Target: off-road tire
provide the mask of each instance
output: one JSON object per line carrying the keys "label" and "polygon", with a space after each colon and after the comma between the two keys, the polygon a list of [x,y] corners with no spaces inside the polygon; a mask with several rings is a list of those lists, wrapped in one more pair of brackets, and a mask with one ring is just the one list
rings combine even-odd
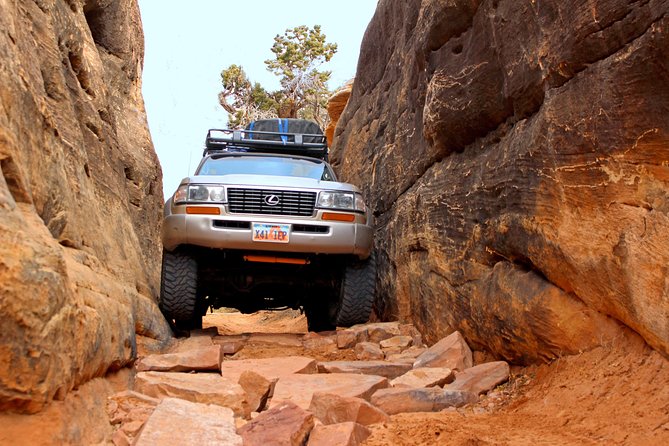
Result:
{"label": "off-road tire", "polygon": [[356,262],[346,267],[344,271],[339,292],[339,297],[331,310],[330,320],[332,324],[341,327],[349,327],[356,324],[366,323],[369,319],[375,298],[376,290],[376,258],[373,252],[366,260]]}
{"label": "off-road tire", "polygon": [[174,322],[175,327],[180,330],[190,330],[202,327],[202,316],[198,308],[197,285],[198,280],[197,267],[197,261],[186,253],[163,251],[161,282],[161,289],[159,305],[162,312],[170,322]]}

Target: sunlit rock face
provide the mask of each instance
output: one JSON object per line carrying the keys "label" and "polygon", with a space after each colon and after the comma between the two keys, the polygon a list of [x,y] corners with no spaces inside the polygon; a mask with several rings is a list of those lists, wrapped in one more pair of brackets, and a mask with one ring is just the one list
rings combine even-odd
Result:
{"label": "sunlit rock face", "polygon": [[160,271],[161,172],[149,135],[140,89],[144,39],[136,0],[41,0],[29,1],[9,0],[0,4],[0,264],[0,409],[36,411],[54,397],[61,398],[76,385],[129,363],[135,358],[136,334],[164,340],[171,334],[155,303]]}
{"label": "sunlit rock face", "polygon": [[381,0],[365,35],[352,95],[336,129],[333,160],[340,176],[363,187],[377,217],[376,243],[380,265],[381,296],[376,306],[380,317],[413,321],[431,342],[458,329],[474,347],[490,350],[498,356],[516,362],[546,360],[614,341],[624,325],[639,333],[651,346],[669,355],[669,109],[669,1],[628,2],[616,0],[589,2],[551,0],[536,2],[456,0]]}

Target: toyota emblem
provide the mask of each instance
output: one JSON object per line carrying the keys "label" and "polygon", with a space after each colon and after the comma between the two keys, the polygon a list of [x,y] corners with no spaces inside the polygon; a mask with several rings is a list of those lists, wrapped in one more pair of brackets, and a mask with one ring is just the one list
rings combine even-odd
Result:
{"label": "toyota emblem", "polygon": [[269,206],[275,206],[279,204],[280,202],[280,198],[276,195],[271,194],[273,195],[268,195],[264,196],[264,202]]}

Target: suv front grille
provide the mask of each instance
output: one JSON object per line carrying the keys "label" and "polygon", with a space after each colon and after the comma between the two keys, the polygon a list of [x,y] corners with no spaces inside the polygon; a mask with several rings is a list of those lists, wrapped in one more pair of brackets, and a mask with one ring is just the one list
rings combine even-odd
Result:
{"label": "suv front grille", "polygon": [[[229,206],[229,212],[234,213],[276,215],[305,216],[311,216],[314,210],[316,198],[316,192],[310,192],[260,189],[227,188],[227,195]],[[268,197],[272,197],[275,202],[278,197],[278,203],[272,206],[268,203],[274,202]]]}

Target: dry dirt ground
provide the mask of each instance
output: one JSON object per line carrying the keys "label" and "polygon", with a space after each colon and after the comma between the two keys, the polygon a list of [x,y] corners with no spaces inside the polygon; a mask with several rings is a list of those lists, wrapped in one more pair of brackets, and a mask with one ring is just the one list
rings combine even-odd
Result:
{"label": "dry dirt ground", "polygon": [[[372,426],[372,436],[363,444],[368,446],[403,445],[586,445],[590,444],[669,445],[669,361],[650,349],[636,335],[630,334],[614,343],[576,356],[564,357],[546,365],[513,368],[510,382],[497,388],[473,407],[432,413],[395,414],[389,423]],[[112,428],[106,419],[105,407],[106,395],[127,388],[132,382],[132,371],[126,370],[107,378],[94,380],[69,396],[65,402],[56,402],[45,412],[32,416],[0,414],[0,445],[33,444],[106,444]],[[306,320],[296,312],[261,312],[250,315],[235,313],[216,313],[205,317],[205,327],[217,327],[219,334],[262,333],[306,333]],[[264,357],[308,354],[316,359],[354,359],[352,353],[346,351],[332,352],[304,351],[299,347],[286,347],[267,345],[241,350],[237,357]]]}

